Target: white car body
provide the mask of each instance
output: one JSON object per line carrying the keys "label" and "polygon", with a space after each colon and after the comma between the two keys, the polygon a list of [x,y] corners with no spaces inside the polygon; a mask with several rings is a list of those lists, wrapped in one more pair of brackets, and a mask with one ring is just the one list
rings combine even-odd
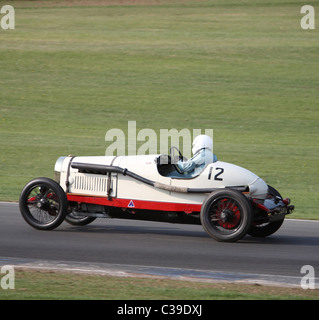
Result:
{"label": "white car body", "polygon": [[[59,158],[54,169],[61,175],[59,181],[61,186],[67,194],[68,198],[74,201],[80,196],[84,196],[88,199],[94,197],[100,197],[105,198],[98,203],[110,204],[106,197],[122,201],[122,207],[134,208],[153,209],[157,205],[158,210],[171,211],[174,206],[168,204],[180,204],[185,205],[185,212],[197,211],[207,196],[207,193],[195,193],[177,192],[156,188],[125,175],[117,173],[111,173],[111,194],[107,192],[108,175],[103,175],[95,173],[82,173],[77,169],[73,168],[71,163],[110,166],[125,168],[130,171],[143,177],[171,187],[192,188],[196,189],[209,188],[223,189],[224,188],[240,188],[245,189],[246,196],[261,199],[265,199],[267,194],[268,188],[267,184],[258,176],[246,169],[226,162],[217,161],[206,166],[202,173],[196,177],[192,178],[175,178],[163,176],[159,173],[157,166],[157,160],[160,155],[141,155],[137,156],[120,156],[64,157]],[[67,180],[69,183],[67,188],[65,183]]]}

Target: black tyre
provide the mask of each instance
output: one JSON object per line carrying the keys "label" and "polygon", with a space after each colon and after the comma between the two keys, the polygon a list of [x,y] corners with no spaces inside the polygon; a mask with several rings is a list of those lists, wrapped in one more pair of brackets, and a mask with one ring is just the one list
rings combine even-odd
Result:
{"label": "black tyre", "polygon": [[250,202],[244,195],[237,191],[232,189],[221,189],[210,194],[204,202],[202,206],[200,215],[201,223],[206,232],[213,238],[218,241],[231,242],[237,241],[244,237],[251,225],[253,216],[252,213],[252,208]]}
{"label": "black tyre", "polygon": [[70,213],[65,217],[65,221],[72,225],[79,226],[83,226],[89,224],[95,220],[97,219],[95,217],[81,216],[76,216],[71,213]]}
{"label": "black tyre", "polygon": [[38,178],[29,182],[23,189],[21,193],[19,203],[20,211],[23,217],[28,224],[37,229],[44,230],[51,230],[59,226],[63,221],[67,213],[68,201],[65,193],[61,186],[56,182],[48,178]]}
{"label": "black tyre", "polygon": [[[261,237],[266,237],[274,233],[280,228],[284,221],[284,217],[283,219],[276,221],[269,222],[258,225],[256,225],[253,223],[247,233],[252,236],[254,237],[258,237],[263,238]],[[267,198],[271,198],[280,197],[282,200],[282,197],[278,191],[274,188],[273,187],[268,185],[268,193]]]}

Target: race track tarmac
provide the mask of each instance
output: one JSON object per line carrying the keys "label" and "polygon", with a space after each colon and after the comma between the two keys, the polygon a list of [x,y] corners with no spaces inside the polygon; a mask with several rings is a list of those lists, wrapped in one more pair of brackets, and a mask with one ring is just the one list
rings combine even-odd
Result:
{"label": "race track tarmac", "polygon": [[281,229],[268,238],[261,239],[248,236],[236,243],[220,243],[210,238],[204,231],[200,225],[187,225],[140,221],[112,219],[98,219],[89,225],[81,227],[73,226],[65,222],[55,230],[49,231],[41,231],[31,228],[22,218],[19,211],[18,204],[2,202],[0,206],[0,266],[4,264],[19,264],[46,265],[59,266],[63,261],[63,265],[76,268],[97,269],[121,270],[128,273],[151,274],[163,276],[190,277],[205,279],[224,279],[229,280],[262,279],[287,284],[299,285],[302,276],[301,269],[303,265],[311,265],[316,273],[316,284],[318,288],[319,266],[319,221],[290,220],[286,219]]}

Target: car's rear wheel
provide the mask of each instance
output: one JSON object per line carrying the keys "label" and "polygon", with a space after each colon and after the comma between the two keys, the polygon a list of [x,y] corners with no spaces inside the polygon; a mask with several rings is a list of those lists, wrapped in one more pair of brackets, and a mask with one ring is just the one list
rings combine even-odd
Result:
{"label": "car's rear wheel", "polygon": [[[266,237],[274,233],[279,230],[282,225],[284,221],[284,218],[276,221],[268,222],[262,224],[258,224],[258,225],[253,223],[247,233],[252,236],[255,237],[260,237],[258,238]],[[273,187],[268,185],[268,193],[267,198],[269,199],[278,197],[282,200],[282,197],[280,193],[274,188]]]}
{"label": "car's rear wheel", "polygon": [[67,213],[68,201],[65,193],[61,186],[56,182],[48,178],[38,178],[29,182],[23,189],[20,196],[19,203],[20,212],[27,223],[36,229],[45,230],[50,230],[59,226],[64,220]]}
{"label": "car's rear wheel", "polygon": [[84,216],[86,215],[81,216],[77,216],[75,215],[71,212],[65,217],[65,221],[72,225],[79,226],[83,226],[89,224],[95,220],[97,219],[94,217]]}
{"label": "car's rear wheel", "polygon": [[252,208],[250,203],[246,197],[238,191],[231,189],[222,189],[213,192],[207,197],[202,206],[200,215],[201,223],[206,232],[213,238],[218,241],[234,242],[239,240],[245,236],[252,222]]}

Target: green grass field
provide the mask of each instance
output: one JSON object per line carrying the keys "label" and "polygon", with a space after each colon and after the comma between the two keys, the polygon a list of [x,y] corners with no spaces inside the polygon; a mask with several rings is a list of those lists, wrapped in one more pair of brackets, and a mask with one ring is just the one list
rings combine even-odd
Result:
{"label": "green grass field", "polygon": [[[304,2],[295,0],[233,0],[189,1],[185,0],[87,1],[57,1],[9,1],[15,8],[15,30],[0,30],[0,200],[16,201],[24,184],[33,178],[40,176],[53,177],[54,162],[60,155],[104,155],[107,144],[105,140],[106,131],[112,128],[126,129],[129,120],[137,120],[137,130],[151,128],[158,132],[162,128],[214,129],[214,151],[220,160],[235,163],[253,171],[279,190],[283,196],[290,196],[297,207],[292,217],[318,219],[319,193],[318,179],[319,165],[319,30],[303,30],[300,26],[300,9]],[[315,9],[319,10],[316,1],[308,1]],[[1,0],[0,6],[7,3]]]}

